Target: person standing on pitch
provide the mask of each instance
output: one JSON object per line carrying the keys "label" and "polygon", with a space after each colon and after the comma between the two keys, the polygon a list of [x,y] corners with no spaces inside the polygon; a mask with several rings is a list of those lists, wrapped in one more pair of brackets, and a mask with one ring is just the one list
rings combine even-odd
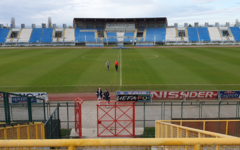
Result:
{"label": "person standing on pitch", "polygon": [[109,59],[106,63],[106,64],[109,72],[110,63]]}
{"label": "person standing on pitch", "polygon": [[117,73],[118,71],[118,66],[119,64],[117,60],[115,60],[115,67]]}
{"label": "person standing on pitch", "polygon": [[103,95],[104,99],[108,102],[107,104],[107,108],[108,110],[108,106],[110,101],[110,94],[108,90],[106,89]]}
{"label": "person standing on pitch", "polygon": [[101,88],[102,87],[99,87],[96,93],[97,97],[97,101],[99,101],[99,103],[102,98],[102,93],[103,95]]}

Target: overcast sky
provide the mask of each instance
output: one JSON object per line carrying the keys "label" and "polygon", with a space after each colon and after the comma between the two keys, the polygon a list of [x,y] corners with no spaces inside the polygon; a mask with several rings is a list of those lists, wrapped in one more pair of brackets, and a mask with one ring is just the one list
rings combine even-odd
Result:
{"label": "overcast sky", "polygon": [[15,17],[16,25],[23,23],[30,26],[33,22],[38,25],[42,23],[47,23],[48,17],[52,17],[52,22],[61,25],[65,23],[68,25],[72,25],[73,18],[77,17],[82,18],[118,18],[159,17],[167,17],[169,25],[173,25],[175,22],[182,26],[184,22],[192,24],[195,22],[199,22],[199,24],[203,24],[208,21],[211,25],[218,21],[221,25],[229,21],[232,25],[238,17],[240,20],[240,0],[0,0],[0,24],[10,24],[11,17]]}

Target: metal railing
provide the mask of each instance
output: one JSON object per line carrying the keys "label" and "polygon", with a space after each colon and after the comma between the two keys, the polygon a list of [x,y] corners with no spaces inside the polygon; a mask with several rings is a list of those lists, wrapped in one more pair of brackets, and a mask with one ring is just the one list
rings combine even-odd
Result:
{"label": "metal railing", "polygon": [[[38,120],[37,122],[45,121],[46,120],[45,107],[45,100],[41,98],[39,98],[35,96],[27,96],[19,94],[4,92],[0,91],[0,96],[2,97],[3,101],[2,107],[1,105],[0,107],[0,111],[4,112],[2,113],[4,114],[0,116],[0,121],[4,121],[6,124],[10,124],[12,122],[18,123],[27,122],[35,122],[32,120]],[[34,109],[33,111],[32,108],[34,106],[38,107],[41,111],[37,114],[34,113]],[[23,109],[19,110],[18,108],[21,107],[25,109]]]}
{"label": "metal railing", "polygon": [[[238,137],[231,136],[213,132],[208,131],[204,131],[206,126],[206,121],[203,121],[204,125],[204,130],[196,129],[184,126],[182,126],[182,123],[184,122],[180,122],[180,125],[177,125],[170,122],[172,121],[161,121],[159,120],[155,122],[155,137],[158,138],[236,138]],[[185,123],[188,121],[189,122],[194,122],[186,120]],[[213,120],[212,120],[212,122],[218,122]],[[226,130],[228,130],[228,126],[227,125]],[[194,121],[197,122],[198,124],[198,121]]]}
{"label": "metal railing", "polygon": [[11,139],[45,139],[45,135],[44,124],[40,122],[37,122],[33,123],[29,123],[13,125],[13,123],[11,126],[7,125],[4,127],[0,127],[0,139],[6,139],[4,140]]}
{"label": "metal railing", "polygon": [[57,106],[57,107],[49,117],[47,121],[46,121],[44,125],[45,129],[45,138],[48,139],[57,139],[61,138],[61,129],[59,115],[59,106]]}
{"label": "metal railing", "polygon": [[160,122],[166,123],[170,123],[175,125],[179,125],[182,126],[196,129],[206,131],[218,133],[228,135],[234,136],[238,136],[239,138],[240,132],[239,128],[240,124],[240,120],[161,120]]}
{"label": "metal railing", "polygon": [[206,150],[211,149],[220,150],[233,150],[231,149],[238,150],[240,147],[240,138],[200,138],[196,139],[192,138],[187,139],[185,138],[165,138],[161,139],[157,138],[141,139],[122,139],[88,139],[54,140],[8,140],[10,141],[4,140],[0,140],[0,150],[15,149],[44,149],[52,149],[85,150]]}

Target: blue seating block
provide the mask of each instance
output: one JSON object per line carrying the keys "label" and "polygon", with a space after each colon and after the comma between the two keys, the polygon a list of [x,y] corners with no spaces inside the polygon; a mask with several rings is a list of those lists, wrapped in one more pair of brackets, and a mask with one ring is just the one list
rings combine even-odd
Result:
{"label": "blue seating block", "polygon": [[10,30],[11,29],[0,29],[0,43],[4,43]]}
{"label": "blue seating block", "polygon": [[43,33],[41,42],[44,43],[48,43],[52,42],[52,38],[53,30],[52,28],[45,28],[44,30],[43,28]]}
{"label": "blue seating block", "polygon": [[134,37],[134,32],[126,32],[124,35],[124,37]]}
{"label": "blue seating block", "polygon": [[197,32],[197,28],[193,27],[189,28],[187,28],[188,32],[189,40],[191,42],[199,42],[198,33]]}
{"label": "blue seating block", "polygon": [[201,42],[203,40],[205,42],[210,42],[211,41],[210,38],[207,27],[199,27],[198,30],[199,35],[200,39]]}
{"label": "blue seating block", "polygon": [[146,36],[145,42],[154,42],[155,32],[156,34],[156,29],[154,28],[147,28],[146,35]]}
{"label": "blue seating block", "polygon": [[230,27],[232,33],[234,37],[235,41],[239,42],[240,40],[240,27]]}
{"label": "blue seating block", "polygon": [[114,32],[107,32],[107,37],[117,37],[116,33]]}
{"label": "blue seating block", "polygon": [[167,40],[165,40],[166,32],[166,28],[157,28],[156,31],[156,42],[162,42]]}
{"label": "blue seating block", "polygon": [[95,33],[93,32],[85,32],[86,36],[86,41],[89,42],[96,42],[95,35]]}
{"label": "blue seating block", "polygon": [[29,42],[32,43],[34,43],[41,42],[42,32],[43,34],[43,29],[42,28],[38,29],[34,28],[36,29],[33,29],[31,37]]}
{"label": "blue seating block", "polygon": [[79,31],[84,29],[82,29],[76,28],[75,31],[75,42],[85,42],[85,32],[81,32]]}

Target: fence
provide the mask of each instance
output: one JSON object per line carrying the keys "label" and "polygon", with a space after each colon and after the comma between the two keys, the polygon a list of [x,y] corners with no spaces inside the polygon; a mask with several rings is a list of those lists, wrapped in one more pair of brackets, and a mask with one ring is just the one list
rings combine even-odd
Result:
{"label": "fence", "polygon": [[61,138],[61,129],[59,115],[59,106],[57,106],[53,112],[49,117],[47,121],[46,121],[44,125],[45,129],[45,135],[46,139],[57,139]]}
{"label": "fence", "polygon": [[31,123],[19,124],[3,125],[4,124],[0,125],[4,127],[0,127],[0,139],[34,139],[45,139],[44,124],[39,122],[34,122],[36,123]]}
{"label": "fence", "polygon": [[[136,128],[141,126],[144,130],[143,135],[140,135],[140,137],[154,137],[155,133],[154,128],[155,124],[155,120],[211,120],[222,120],[239,119],[239,107],[240,101],[162,101],[160,102],[156,102],[148,103],[150,102],[142,103],[135,103],[136,109]],[[240,136],[239,130],[236,128],[234,128],[234,131],[228,131],[232,133],[236,131],[236,135],[232,134],[230,135]],[[222,133],[219,128],[219,132],[217,133]],[[235,125],[238,126],[238,121]]]}
{"label": "fence", "polygon": [[[79,134],[79,138],[83,137],[82,136],[82,113],[81,106],[84,101],[83,99],[82,101],[82,99],[78,97],[79,98],[75,99],[74,104],[75,102],[75,107],[74,111],[75,115],[75,132]],[[69,127],[68,128],[69,130]]]}
{"label": "fence", "polygon": [[[184,120],[186,119],[191,120],[203,119],[206,120],[222,120],[239,119],[239,101],[220,101],[222,102],[214,101],[188,101],[184,102],[180,101],[164,101],[158,102],[155,101],[151,102],[141,102],[135,103],[135,128],[142,128],[144,131],[142,135],[136,135],[136,137],[155,137],[155,120],[173,120],[171,119]],[[75,116],[74,112],[75,108],[75,102],[59,102],[61,103],[54,102],[46,103],[45,106],[46,116],[50,116],[57,106],[59,106],[59,117],[62,129],[67,129],[66,137],[70,137],[70,129],[75,128]],[[10,114],[13,119],[26,119],[27,113],[24,117],[17,112],[26,111],[27,109],[27,103],[21,104],[9,104]],[[35,122],[43,120],[43,109],[42,104],[38,103],[36,104],[32,104],[33,116],[33,121]],[[0,103],[0,109],[3,113],[4,109],[3,103]],[[85,122],[82,126],[89,128],[88,124]],[[82,108],[83,112],[87,112],[86,107]],[[235,132],[235,127],[233,131],[229,131],[229,135],[232,132]],[[95,128],[92,124],[90,128]],[[237,134],[240,130],[236,129]],[[1,115],[0,114],[0,118],[5,116]],[[221,126],[219,124],[219,131]],[[217,125],[215,129],[218,129]],[[215,131],[221,133],[223,132]],[[239,134],[235,136],[240,136]],[[228,125],[231,126],[231,124]]]}
{"label": "fence", "polygon": [[99,102],[97,105],[97,136],[100,137],[135,137],[135,102]]}
{"label": "fence", "polygon": [[162,120],[161,122],[169,122],[173,124],[183,126],[192,128],[201,130],[213,132],[223,134],[235,136],[240,136],[240,120],[168,120]]}
{"label": "fence", "polygon": [[73,139],[67,140],[63,139],[59,140],[11,140],[7,141],[5,140],[0,140],[0,149],[5,150],[8,148],[11,149],[17,149],[21,148],[22,149],[26,148],[33,149],[55,149],[82,150],[140,150],[169,150],[167,149],[176,150],[206,150],[211,149],[220,150],[230,150],[234,149],[238,150],[240,147],[240,139],[238,138],[194,138],[166,138],[160,139],[156,138],[156,139],[152,138],[146,139],[124,139],[79,139],[77,140]]}
{"label": "fence", "polygon": [[[2,92],[0,90],[0,99],[2,96],[3,102],[3,103],[0,109],[1,112],[4,112],[4,114],[0,116],[0,121],[7,123],[5,124],[9,124],[12,122],[19,123],[26,122],[41,121],[39,122],[47,120],[46,119],[45,108],[45,100],[41,98],[38,98],[34,96],[26,96],[18,94]],[[34,110],[33,108],[34,106]]]}
{"label": "fence", "polygon": [[[162,121],[158,120],[160,121],[156,121],[155,128],[155,137],[158,138],[235,138],[237,137],[222,134],[208,131],[201,130],[183,126],[182,125],[183,122],[179,122],[181,123],[181,125],[177,125],[167,121]],[[203,121],[204,125],[204,130],[206,126],[206,121]],[[212,122],[219,122],[216,120],[212,120]],[[192,122],[192,121],[185,121],[184,123],[188,122]],[[226,127],[226,131],[227,130],[230,128]],[[194,121],[193,122],[197,122],[198,121]],[[227,120],[226,122],[228,122]]]}

